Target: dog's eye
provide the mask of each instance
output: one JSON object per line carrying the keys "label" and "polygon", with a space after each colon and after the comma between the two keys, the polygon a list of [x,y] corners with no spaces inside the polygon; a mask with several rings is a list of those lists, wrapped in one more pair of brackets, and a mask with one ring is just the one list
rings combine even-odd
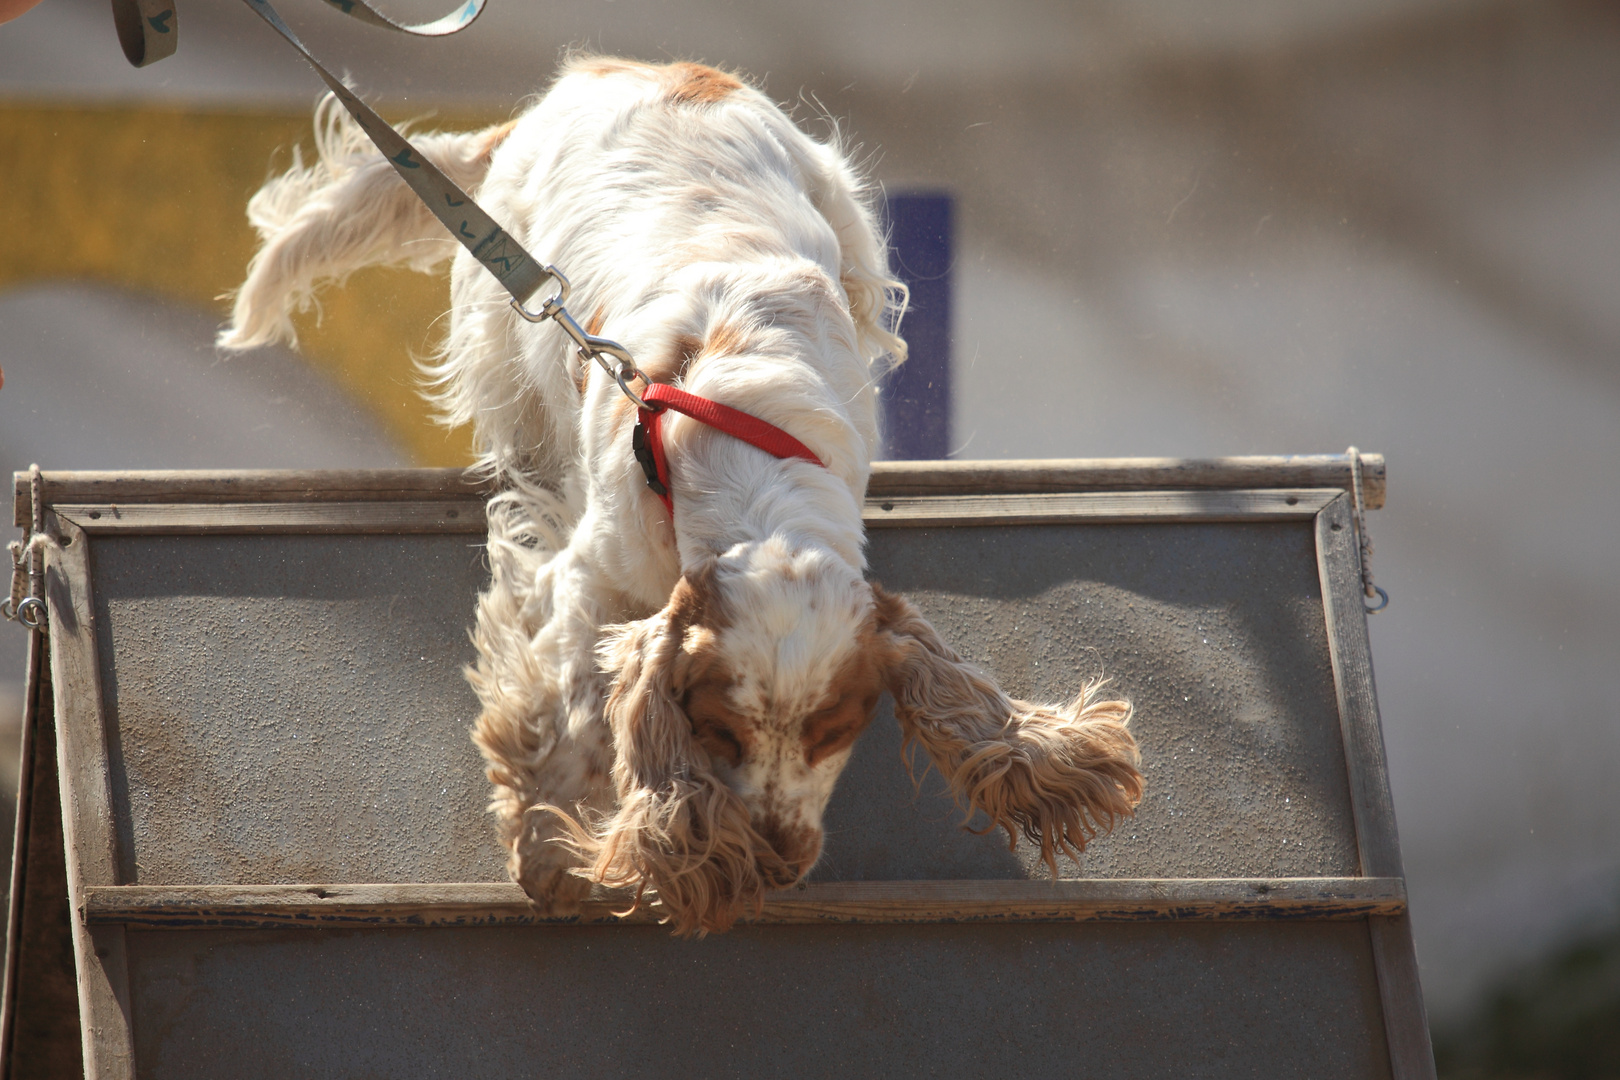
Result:
{"label": "dog's eye", "polygon": [[832,721],[844,711],[849,701],[849,695],[845,694],[832,704],[817,710],[807,718],[806,725],[813,728]]}
{"label": "dog's eye", "polygon": [[825,734],[806,750],[806,762],[813,766],[853,742],[862,728],[845,726],[831,731]]}
{"label": "dog's eye", "polygon": [[739,765],[745,756],[749,734],[745,720],[734,713],[728,706],[725,689],[708,680],[700,682],[683,696],[681,704],[688,717],[693,737],[713,757],[735,766]]}
{"label": "dog's eye", "polygon": [[805,720],[805,759],[811,767],[851,744],[864,730],[871,720],[878,701],[878,694],[869,694],[859,699],[850,694],[845,694],[834,705],[818,710]]}
{"label": "dog's eye", "polygon": [[807,764],[813,765],[852,744],[865,728],[868,714],[862,713],[852,722],[841,723],[823,732],[808,745],[806,751]]}
{"label": "dog's eye", "polygon": [[724,760],[734,766],[741,762],[743,755],[743,748],[740,741],[734,733],[727,728],[714,724],[707,724],[694,732],[697,741],[713,756]]}
{"label": "dog's eye", "polygon": [[812,758],[821,756],[835,748],[848,737],[849,731],[842,729],[829,732],[821,737],[811,748],[809,752]]}

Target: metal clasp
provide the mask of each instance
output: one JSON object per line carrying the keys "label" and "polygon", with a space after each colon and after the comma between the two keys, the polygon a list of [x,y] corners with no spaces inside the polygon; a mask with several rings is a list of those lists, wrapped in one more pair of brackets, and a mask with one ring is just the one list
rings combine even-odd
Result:
{"label": "metal clasp", "polygon": [[[614,341],[587,333],[563,306],[571,294],[571,285],[566,276],[553,265],[545,265],[543,270],[558,282],[557,291],[543,303],[539,312],[530,311],[515,299],[510,302],[514,310],[529,323],[540,323],[550,318],[577,344],[579,358],[584,362],[594,361],[615,380],[622,392],[641,409],[652,408],[628,386],[630,381],[638,379],[649,387],[652,382],[636,365],[630,352]],[[617,363],[609,363],[608,356]]]}

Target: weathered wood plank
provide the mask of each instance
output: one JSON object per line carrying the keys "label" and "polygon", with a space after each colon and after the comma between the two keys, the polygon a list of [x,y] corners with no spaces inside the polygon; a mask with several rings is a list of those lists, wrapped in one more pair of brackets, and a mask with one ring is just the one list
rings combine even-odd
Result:
{"label": "weathered wood plank", "polygon": [[[882,461],[874,463],[868,497],[939,494],[1029,493],[1075,491],[1219,488],[1334,488],[1349,490],[1352,483],[1348,456],[1340,454],[1323,455],[1257,456],[1208,459],[1134,458],[979,461]],[[1382,454],[1362,454],[1365,495],[1369,509],[1381,508],[1385,502],[1386,468]]]}
{"label": "weathered wood plank", "polygon": [[65,504],[55,507],[57,514],[91,534],[266,534],[285,533],[308,534],[335,533],[347,534],[441,532],[484,533],[486,526],[483,502],[470,501],[380,502],[337,502],[214,504]]}
{"label": "weathered wood plank", "polygon": [[[874,463],[868,497],[953,494],[1009,494],[1076,491],[1248,488],[1350,488],[1350,461],[1344,454],[1203,459],[1140,458],[1015,461],[919,461]],[[371,470],[240,470],[111,472],[47,471],[42,476],[47,503],[193,503],[409,501],[479,499],[493,492],[493,484],[459,469],[379,469]],[[1367,506],[1376,509],[1384,504],[1386,469],[1382,455],[1362,455]],[[19,527],[28,521],[29,501],[26,473],[15,478],[14,515]]]}
{"label": "weathered wood plank", "polygon": [[1369,918],[1369,924],[1375,969],[1379,983],[1382,1012],[1391,1061],[1392,1080],[1436,1080],[1436,1069],[1425,1005],[1423,999],[1409,919],[1405,914],[1398,916]]}
{"label": "weathered wood plank", "polygon": [[[0,989],[0,1061],[8,1061],[13,1040],[23,908],[26,894],[26,877],[33,791],[35,786],[34,757],[37,741],[34,733],[40,710],[40,695],[48,680],[41,678],[46,638],[40,630],[29,632],[25,670],[26,688],[19,754],[19,778],[15,804],[13,848],[10,874],[3,983]],[[9,1071],[0,1066],[0,1074]]]}
{"label": "weathered wood plank", "polygon": [[[1334,672],[1356,835],[1363,874],[1400,878],[1404,877],[1372,666],[1360,572],[1360,551],[1354,528],[1352,503],[1349,495],[1339,495],[1317,517],[1317,551],[1331,662]],[[1404,914],[1368,920],[1393,1080],[1433,1080],[1436,1074],[1409,922]]]}
{"label": "weathered wood plank", "polygon": [[[46,471],[41,474],[46,503],[246,503],[251,502],[480,500],[495,490],[491,483],[455,468],[415,468],[401,469],[301,470]],[[30,508],[27,473],[17,473],[15,477],[17,524],[24,525]]]}
{"label": "weathered wood plank", "polygon": [[48,658],[49,638],[42,634],[33,636],[23,743],[22,774],[25,779],[19,795],[17,848],[10,897],[11,919],[6,953],[7,975],[4,1009],[4,1034],[0,1038],[0,1079],[19,1080],[83,1076],[84,1072],[74,952],[75,919],[69,904],[56,759],[56,736]]}
{"label": "weathered wood plank", "polygon": [[[1405,911],[1405,885],[1396,879],[1116,879],[994,882],[982,881],[862,882],[812,885],[768,896],[758,923],[1025,921],[1137,921],[1207,919],[1353,919]],[[89,889],[81,912],[86,923],[161,928],[388,926],[466,926],[560,922],[657,922],[661,914],[656,906],[620,919],[630,901],[623,895],[598,889],[577,917],[550,920],[536,914],[516,884],[476,883],[241,886],[131,886]]]}
{"label": "weathered wood plank", "polygon": [[[1338,493],[1335,489],[1281,490],[1248,491],[1114,492],[1059,494],[900,497],[868,501],[862,515],[868,527],[940,527],[977,524],[1012,525],[1109,521],[1118,522],[1250,520],[1260,518],[1307,520]],[[385,502],[333,502],[217,504],[58,504],[54,511],[90,534],[206,534],[484,532],[483,504],[469,501]]]}
{"label": "weathered wood plank", "polygon": [[[69,898],[78,907],[88,887],[117,885],[116,839],[109,774],[109,763],[91,588],[89,541],[85,533],[69,522],[48,514],[47,527],[60,545],[48,550],[45,585],[49,616],[51,672],[56,705],[58,763]],[[86,1076],[92,1080],[123,1080],[134,1077],[133,1037],[129,1021],[125,939],[120,927],[93,930],[81,921],[74,922],[74,945]]]}
{"label": "weathered wood plank", "polygon": [[1316,522],[1318,562],[1331,663],[1334,672],[1354,820],[1363,874],[1372,877],[1404,877],[1392,798],[1388,784],[1386,757],[1376,695],[1361,585],[1359,549],[1354,530],[1350,497],[1341,493],[1320,513]]}
{"label": "weathered wood plank", "polygon": [[987,525],[1058,524],[1107,521],[1119,523],[1252,520],[1258,518],[1308,520],[1340,493],[1335,489],[1283,489],[1275,490],[1203,490],[1000,495],[914,496],[868,499],[862,514],[867,528]]}

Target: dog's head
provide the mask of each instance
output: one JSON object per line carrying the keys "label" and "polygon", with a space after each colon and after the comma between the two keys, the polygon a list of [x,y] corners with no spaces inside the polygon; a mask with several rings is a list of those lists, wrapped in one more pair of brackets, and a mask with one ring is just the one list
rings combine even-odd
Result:
{"label": "dog's head", "polygon": [[1091,835],[1131,810],[1142,794],[1134,744],[1125,728],[1129,705],[1094,701],[1091,689],[1068,708],[1042,708],[1008,698],[982,673],[956,656],[908,602],[864,581],[855,569],[822,548],[797,549],[779,537],[736,547],[680,579],[665,609],[648,619],[611,629],[601,648],[601,662],[614,678],[606,710],[615,740],[618,807],[582,844],[593,879],[620,887],[655,888],[679,934],[722,930],[762,901],[765,890],[788,887],[810,870],[821,853],[823,813],[858,736],[871,723],[882,691],[889,690],[908,740],[921,745],[969,808],[984,810],[995,824],[1031,837],[1054,868],[1056,851],[1077,852]]}

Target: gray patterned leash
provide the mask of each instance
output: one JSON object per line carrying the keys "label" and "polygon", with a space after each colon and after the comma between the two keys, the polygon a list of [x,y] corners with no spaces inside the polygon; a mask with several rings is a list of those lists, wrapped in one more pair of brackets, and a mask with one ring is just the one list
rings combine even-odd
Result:
{"label": "gray patterned leash", "polygon": [[[571,289],[566,278],[556,267],[538,262],[466,193],[322,65],[286,24],[268,0],[242,0],[302,55],[403,179],[443,225],[511,294],[513,308],[529,322],[555,321],[575,343],[582,361],[596,361],[640,408],[647,405],[628,385],[633,380],[651,383],[636,366],[630,352],[614,341],[587,333],[564,307]],[[127,58],[139,68],[174,54],[178,33],[177,14],[173,0],[112,0],[119,37]],[[486,0],[469,0],[447,16],[422,24],[402,24],[380,13],[366,0],[325,0],[343,13],[371,25],[417,36],[444,36],[464,29],[482,13]],[[549,282],[556,282],[556,291],[534,312],[523,305]]]}
{"label": "gray patterned leash", "polygon": [[[175,54],[178,38],[178,15],[172,0],[113,0],[114,19],[121,46],[129,62],[136,67],[147,66]],[[444,36],[455,33],[469,25],[482,13],[486,0],[472,0],[452,13],[427,23],[415,24],[400,23],[379,12],[365,0],[326,0],[331,6],[356,19],[374,26],[418,36]]]}
{"label": "gray patterned leash", "polygon": [[[595,357],[611,350],[626,357],[620,368],[634,369],[622,347],[584,334],[560,305],[567,292],[567,281],[551,268],[540,265],[465,193],[327,70],[290,30],[267,0],[243,0],[307,60],[407,183],[442,223],[513,296],[513,305],[529,319],[555,318],[580,345],[583,354]],[[7,544],[13,561],[10,595],[0,603],[0,615],[33,631],[45,630],[49,612],[43,597],[44,554],[55,543],[44,527],[44,496],[41,470],[36,463],[30,470],[31,527],[24,539]],[[132,66],[143,67],[174,54],[178,39],[178,16],[173,0],[112,0],[114,21],[122,49]],[[424,24],[402,24],[383,15],[364,0],[326,0],[343,13],[371,25],[419,36],[445,36],[467,27],[481,14],[486,0],[468,0],[453,13]],[[521,305],[549,280],[558,280],[559,291],[536,316]]]}
{"label": "gray patterned leash", "polygon": [[[521,303],[553,277],[463,191],[319,62],[282,19],[267,0],[244,0],[245,4],[295,48],[314,69],[408,185],[448,230]],[[364,11],[365,21],[413,34],[424,33],[421,29],[391,22],[360,0],[347,0],[334,6],[359,19]],[[440,36],[468,26],[481,10],[482,0],[468,0],[458,25],[437,31]],[[455,17],[448,17],[426,25],[438,28]]]}

